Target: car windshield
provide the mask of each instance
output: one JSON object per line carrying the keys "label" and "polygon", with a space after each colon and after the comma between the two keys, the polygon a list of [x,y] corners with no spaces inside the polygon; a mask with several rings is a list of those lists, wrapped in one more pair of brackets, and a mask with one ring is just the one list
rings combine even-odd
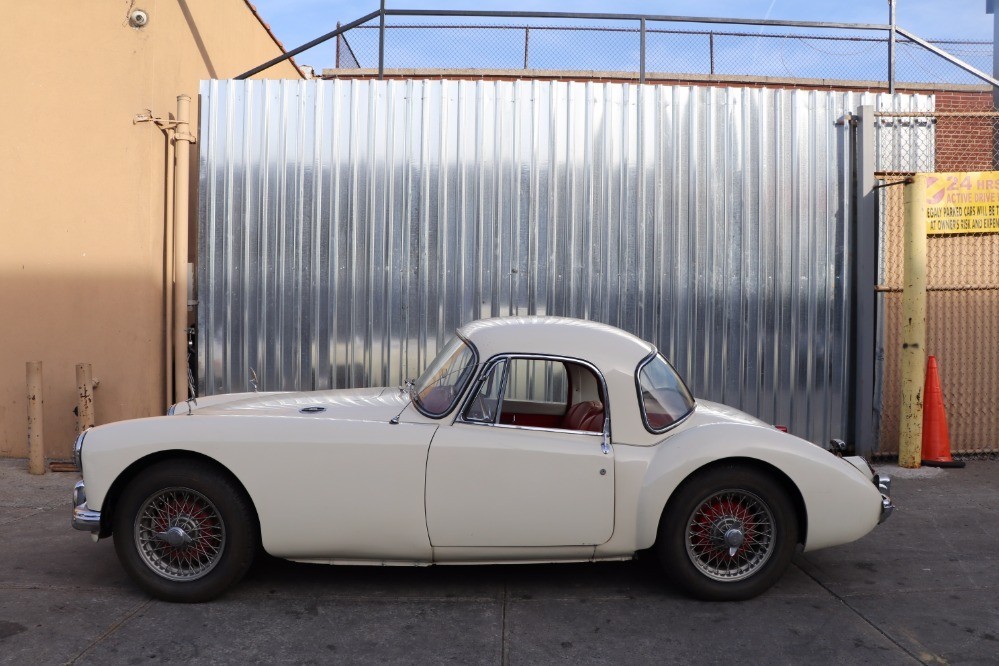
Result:
{"label": "car windshield", "polygon": [[662,355],[657,353],[639,366],[638,381],[643,416],[647,428],[654,432],[660,432],[689,414],[694,406],[694,400],[689,390],[669,363]]}
{"label": "car windshield", "polygon": [[476,357],[474,350],[460,338],[455,337],[441,350],[430,365],[416,382],[414,388],[414,399],[421,411],[429,416],[438,417],[447,414],[453,407],[467,382],[473,373]]}

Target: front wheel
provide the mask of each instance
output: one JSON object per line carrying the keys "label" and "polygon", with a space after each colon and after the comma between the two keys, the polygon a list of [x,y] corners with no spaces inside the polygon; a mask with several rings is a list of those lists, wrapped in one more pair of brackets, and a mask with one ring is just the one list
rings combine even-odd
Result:
{"label": "front wheel", "polygon": [[751,468],[732,465],[710,469],[691,478],[680,487],[662,516],[656,547],[660,560],[667,572],[683,590],[695,597],[707,600],[742,600],[754,597],[769,589],[782,575],[789,563],[798,539],[797,519],[794,507],[786,492],[771,476]]}
{"label": "front wheel", "polygon": [[244,576],[252,563],[257,550],[258,534],[255,513],[248,498],[229,476],[211,465],[195,461],[177,460],[158,463],[143,471],[129,483],[120,497],[113,519],[115,549],[122,565],[140,586],[155,597],[169,601],[190,603],[207,601],[217,596]]}

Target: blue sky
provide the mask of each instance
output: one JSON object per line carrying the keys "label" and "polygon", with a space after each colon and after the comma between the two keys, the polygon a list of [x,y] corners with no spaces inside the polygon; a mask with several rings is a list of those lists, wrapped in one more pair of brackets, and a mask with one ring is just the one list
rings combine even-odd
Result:
{"label": "blue sky", "polygon": [[[871,23],[887,23],[888,11],[887,0],[740,0],[675,0],[668,2],[644,2],[633,0],[579,0],[570,3],[551,0],[506,0],[500,3],[470,0],[419,0],[399,1],[387,0],[388,8],[439,9],[487,9],[521,11],[559,11],[637,13],[697,16],[761,18]],[[378,8],[378,3],[338,0],[251,0],[286,48],[293,48],[335,28],[337,21],[348,22]],[[985,0],[896,0],[898,25],[928,39],[992,40],[992,16],[985,14]],[[319,69],[331,66],[329,45],[324,45],[295,58],[300,64],[311,65]],[[746,28],[747,33],[759,28]]]}

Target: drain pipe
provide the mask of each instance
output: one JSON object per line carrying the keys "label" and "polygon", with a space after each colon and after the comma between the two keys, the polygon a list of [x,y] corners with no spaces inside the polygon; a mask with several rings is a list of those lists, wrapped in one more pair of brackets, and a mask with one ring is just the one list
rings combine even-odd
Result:
{"label": "drain pipe", "polygon": [[190,96],[181,94],[177,98],[177,114],[174,137],[175,151],[174,198],[174,249],[173,332],[174,402],[181,402],[189,399],[188,380],[188,242],[189,207],[189,161],[190,147],[196,138],[189,133]]}
{"label": "drain pipe", "polygon": [[174,129],[170,127],[165,129],[167,137],[165,222],[164,237],[164,298],[163,305],[165,322],[164,329],[164,400],[168,408],[174,401],[173,334],[174,254],[174,174],[175,164]]}

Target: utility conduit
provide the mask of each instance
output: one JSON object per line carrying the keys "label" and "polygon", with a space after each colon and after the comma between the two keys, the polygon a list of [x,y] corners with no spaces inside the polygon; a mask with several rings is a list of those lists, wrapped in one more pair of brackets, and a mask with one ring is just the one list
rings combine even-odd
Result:
{"label": "utility conduit", "polygon": [[189,161],[190,147],[196,138],[189,133],[190,96],[180,94],[177,98],[177,117],[174,134],[175,152],[174,199],[173,205],[174,219],[174,287],[173,291],[174,307],[173,318],[174,334],[174,402],[180,402],[189,399],[187,354],[188,336],[188,269],[189,179]]}
{"label": "utility conduit", "polygon": [[167,158],[164,248],[164,295],[165,341],[164,347],[165,395],[168,403],[185,401],[189,398],[187,353],[188,335],[188,270],[189,178],[190,146],[196,139],[190,132],[190,96],[182,94],[177,97],[177,116],[173,121],[155,117],[149,112],[135,116],[133,123],[154,122],[167,136]]}

